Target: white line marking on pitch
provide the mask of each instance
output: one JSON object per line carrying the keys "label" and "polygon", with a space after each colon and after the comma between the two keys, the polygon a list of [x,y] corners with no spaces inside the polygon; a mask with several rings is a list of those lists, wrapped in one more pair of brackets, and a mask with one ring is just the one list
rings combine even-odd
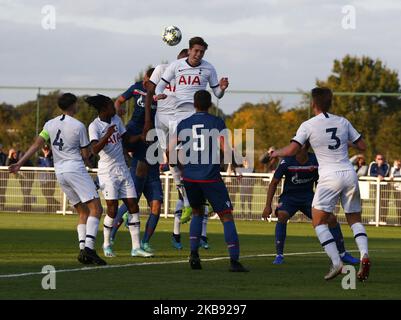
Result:
{"label": "white line marking on pitch", "polygon": [[[73,272],[82,271],[87,271],[108,269],[132,267],[137,266],[158,265],[177,264],[188,263],[188,260],[178,260],[174,261],[170,261],[148,262],[144,262],[127,264],[117,265],[110,265],[102,266],[88,267],[69,269],[64,269],[58,270],[56,269],[55,273]],[[15,278],[36,275],[42,275],[45,273],[39,272],[28,272],[30,273],[12,274],[0,275],[0,279],[3,278]],[[318,254],[325,254],[325,251],[318,251],[316,252],[310,252],[290,253],[286,253],[285,256],[309,255]],[[241,259],[252,258],[265,257],[269,257],[276,256],[276,254],[259,254],[257,255],[245,255],[240,257]],[[213,261],[226,260],[230,258],[226,256],[227,257],[223,257],[209,258],[201,259],[202,262],[208,262]],[[347,252],[357,252],[357,250],[351,250]]]}

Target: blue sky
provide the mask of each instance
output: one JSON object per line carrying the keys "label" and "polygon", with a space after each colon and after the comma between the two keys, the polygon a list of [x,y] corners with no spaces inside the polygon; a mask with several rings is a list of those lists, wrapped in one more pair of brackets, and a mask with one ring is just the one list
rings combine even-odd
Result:
{"label": "blue sky", "polygon": [[[247,0],[196,1],[124,0],[38,1],[0,0],[0,85],[123,88],[128,87],[138,73],[149,65],[154,65],[166,60],[172,61],[179,50],[186,46],[191,36],[201,36],[210,44],[205,59],[214,64],[219,75],[229,77],[231,90],[267,90],[290,91],[301,89],[307,90],[313,87],[317,78],[324,79],[329,75],[333,60],[346,54],[365,55],[382,59],[390,69],[401,70],[401,44],[399,33],[401,29],[401,1],[389,0],[320,1],[316,0]],[[231,114],[242,102],[268,100],[269,96],[228,94],[219,102],[224,111]],[[162,42],[160,36],[163,26],[176,25],[182,30],[183,40],[177,47],[169,47]],[[34,96],[34,92],[0,90],[0,101],[18,103]],[[41,23],[45,15],[41,12],[44,5],[53,5],[56,15],[56,30],[43,30]],[[342,27],[343,14],[342,9],[344,5],[353,5],[356,13],[356,28],[347,30]],[[283,97],[289,107],[294,99],[283,96],[273,96],[273,98]]]}

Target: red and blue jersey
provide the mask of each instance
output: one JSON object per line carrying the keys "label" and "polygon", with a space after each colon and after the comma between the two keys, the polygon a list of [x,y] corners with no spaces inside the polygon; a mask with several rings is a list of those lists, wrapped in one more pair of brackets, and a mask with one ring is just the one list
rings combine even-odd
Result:
{"label": "red and blue jersey", "polygon": [[223,119],[210,114],[206,112],[196,112],[196,113],[180,122],[177,128],[177,132],[178,142],[181,142],[182,149],[185,154],[185,158],[191,160],[183,164],[183,180],[190,182],[214,182],[221,181],[220,168],[220,150],[219,145],[220,141],[220,137],[225,135],[224,131],[226,127]]}
{"label": "red and blue jersey", "polygon": [[313,197],[314,193],[313,188],[318,179],[318,163],[316,157],[313,153],[308,153],[308,159],[303,165],[296,160],[296,156],[286,157],[281,161],[274,174],[274,178],[279,180],[285,175],[284,187],[279,199],[286,198],[290,198],[298,203],[310,201]]}
{"label": "red and blue jersey", "polygon": [[[128,99],[134,98],[135,103],[134,104],[134,109],[130,120],[127,124],[127,129],[129,133],[134,134],[141,134],[143,130],[145,119],[145,108],[146,90],[143,85],[143,81],[135,83],[131,86],[121,95],[125,100],[130,100]],[[156,112],[156,105],[153,101],[151,110],[152,119],[153,123]]]}

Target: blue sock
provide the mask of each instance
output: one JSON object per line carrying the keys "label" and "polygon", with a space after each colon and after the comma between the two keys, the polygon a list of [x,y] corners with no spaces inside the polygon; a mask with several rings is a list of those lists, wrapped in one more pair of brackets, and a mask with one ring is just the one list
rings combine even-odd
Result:
{"label": "blue sock", "polygon": [[331,233],[336,243],[337,248],[340,254],[344,253],[346,251],[345,248],[344,240],[340,225],[338,222],[337,225],[333,228],[329,228],[329,230]]}
{"label": "blue sock", "polygon": [[203,215],[193,215],[192,218],[190,225],[190,244],[191,252],[198,252],[199,245],[202,229]]}
{"label": "blue sock", "polygon": [[146,243],[149,242],[149,241],[152,236],[157,225],[159,218],[159,216],[160,215],[151,213],[148,218],[145,229],[145,232],[143,237],[142,242]]}
{"label": "blue sock", "polygon": [[226,243],[228,248],[229,254],[231,259],[237,261],[239,260],[239,240],[234,221],[227,221],[223,223],[224,229],[224,235]]}
{"label": "blue sock", "polygon": [[277,255],[283,255],[284,247],[286,236],[287,223],[281,223],[279,220],[276,224],[275,232],[275,236],[276,250]]}
{"label": "blue sock", "polygon": [[115,239],[115,236],[117,232],[123,221],[122,217],[124,214],[124,213],[128,211],[127,205],[123,204],[119,207],[116,217],[114,219],[113,225],[110,236],[112,238],[110,239]]}

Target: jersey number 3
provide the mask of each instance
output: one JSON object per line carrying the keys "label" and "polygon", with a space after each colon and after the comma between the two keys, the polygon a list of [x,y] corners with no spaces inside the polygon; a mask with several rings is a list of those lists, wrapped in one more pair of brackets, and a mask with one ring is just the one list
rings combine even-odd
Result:
{"label": "jersey number 3", "polygon": [[55,146],[59,146],[58,147],[61,152],[64,144],[63,141],[63,140],[64,139],[60,138],[61,130],[58,130],[56,136],[56,137],[52,144]]}
{"label": "jersey number 3", "polygon": [[338,136],[336,136],[337,130],[337,128],[327,128],[326,131],[326,133],[330,133],[331,131],[331,139],[335,140],[336,142],[336,144],[334,145],[330,145],[329,144],[328,149],[333,150],[335,150],[339,148],[341,144],[341,142]]}

